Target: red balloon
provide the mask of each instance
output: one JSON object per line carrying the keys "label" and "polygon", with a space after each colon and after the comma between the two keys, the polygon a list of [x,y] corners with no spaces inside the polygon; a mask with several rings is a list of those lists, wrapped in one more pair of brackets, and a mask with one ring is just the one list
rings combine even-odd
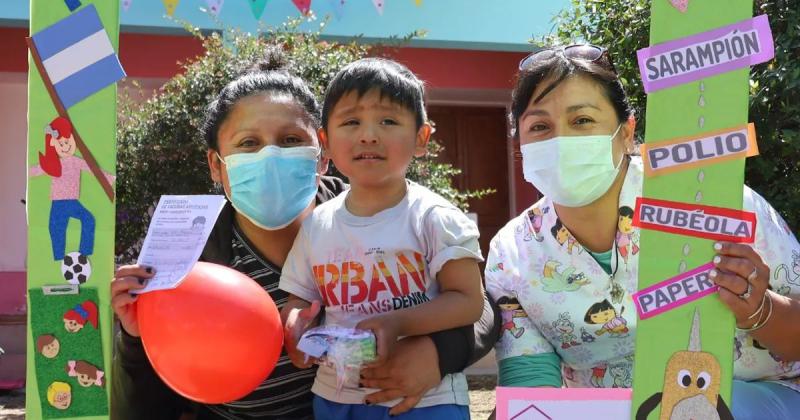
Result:
{"label": "red balloon", "polygon": [[229,402],[247,395],[271,373],[280,355],[283,343],[283,330],[278,309],[266,291],[249,277],[228,267],[199,261],[176,289],[155,291],[140,295],[137,302],[139,328],[146,354],[155,370],[166,384],[185,397],[202,403],[213,404]]}

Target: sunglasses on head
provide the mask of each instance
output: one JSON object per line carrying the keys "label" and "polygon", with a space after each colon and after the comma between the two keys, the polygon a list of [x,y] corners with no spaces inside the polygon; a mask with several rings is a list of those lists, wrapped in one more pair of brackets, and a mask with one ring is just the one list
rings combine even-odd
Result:
{"label": "sunglasses on head", "polygon": [[543,49],[532,53],[520,61],[519,66],[519,70],[524,70],[528,68],[538,61],[544,61],[549,60],[559,54],[563,54],[564,58],[571,59],[584,60],[603,65],[608,69],[616,73],[615,67],[611,61],[607,49],[599,46],[588,44],[574,44],[567,46],[559,46]]}

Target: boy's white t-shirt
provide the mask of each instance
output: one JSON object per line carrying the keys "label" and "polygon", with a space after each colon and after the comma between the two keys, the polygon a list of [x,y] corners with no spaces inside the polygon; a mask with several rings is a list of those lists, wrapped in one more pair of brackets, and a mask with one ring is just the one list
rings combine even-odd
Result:
{"label": "boy's white t-shirt", "polygon": [[[324,325],[353,327],[362,320],[375,315],[421,304],[437,296],[439,291],[436,276],[446,262],[456,259],[468,258],[483,261],[478,241],[479,233],[477,227],[464,213],[440,196],[409,180],[407,193],[401,202],[370,217],[358,217],[349,212],[345,205],[346,192],[316,208],[311,216],[305,220],[283,267],[279,288],[307,301],[320,300],[325,307]],[[358,387],[358,383],[346,383],[337,394],[335,369],[320,365],[311,391],[327,400],[348,404],[363,404],[365,396],[377,390]],[[468,389],[464,373],[445,375],[439,386],[429,391],[416,407],[423,407],[444,404],[468,405]],[[393,406],[400,400],[394,400],[380,405]]]}

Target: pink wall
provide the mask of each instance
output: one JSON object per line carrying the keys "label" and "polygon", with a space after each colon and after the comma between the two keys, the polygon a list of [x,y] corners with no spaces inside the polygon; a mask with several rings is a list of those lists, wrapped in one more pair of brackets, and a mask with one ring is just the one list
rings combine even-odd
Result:
{"label": "pink wall", "polygon": [[26,267],[25,261],[27,245],[27,225],[25,207],[21,201],[26,197],[26,179],[27,81],[25,73],[0,73],[0,128],[0,142],[2,149],[0,158],[0,273],[25,271]]}
{"label": "pink wall", "polygon": [[26,272],[0,272],[0,316],[5,315],[21,315],[26,313]]}

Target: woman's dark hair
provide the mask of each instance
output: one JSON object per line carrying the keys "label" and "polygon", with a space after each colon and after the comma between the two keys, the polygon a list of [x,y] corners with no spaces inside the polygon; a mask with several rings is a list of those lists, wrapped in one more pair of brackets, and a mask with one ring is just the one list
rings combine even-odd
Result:
{"label": "woman's dark hair", "polygon": [[212,149],[218,149],[218,132],[220,127],[233,107],[239,100],[255,94],[276,92],[291,95],[306,112],[315,129],[320,127],[320,108],[316,97],[303,79],[288,72],[284,55],[278,47],[274,47],[267,50],[263,60],[246,70],[222,89],[217,96],[207,107],[203,124],[201,130],[208,147]]}
{"label": "woman's dark hair", "polygon": [[381,98],[386,97],[393,102],[402,106],[412,112],[415,116],[417,129],[427,120],[424,96],[424,83],[405,66],[392,60],[380,58],[364,58],[349,64],[340,70],[334,77],[326,89],[322,110],[322,126],[326,127],[332,110],[342,97],[351,92],[357,92],[359,98],[372,89],[376,89],[380,92]]}
{"label": "woman's dark hair", "polygon": [[562,52],[557,52],[547,59],[535,61],[529,66],[518,72],[512,94],[511,113],[510,117],[513,137],[518,138],[519,134],[519,119],[526,110],[534,92],[544,80],[553,80],[534,100],[534,104],[538,102],[569,77],[582,75],[590,78],[598,84],[615,109],[620,124],[633,115],[633,110],[616,73],[613,69],[606,52],[600,59],[593,61],[566,57]]}
{"label": "woman's dark hair", "polygon": [[584,321],[589,324],[594,324],[591,318],[591,315],[608,310],[613,310],[616,314],[616,310],[610,302],[606,298],[604,301],[595,303],[588,309],[585,315]]}

